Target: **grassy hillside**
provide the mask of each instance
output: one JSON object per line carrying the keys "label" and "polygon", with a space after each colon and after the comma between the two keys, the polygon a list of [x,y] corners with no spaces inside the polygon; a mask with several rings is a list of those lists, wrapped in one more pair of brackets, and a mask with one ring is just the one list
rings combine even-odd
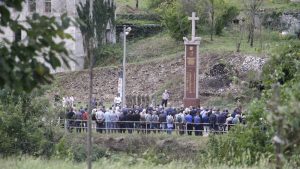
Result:
{"label": "grassy hillside", "polygon": [[[299,10],[300,8],[300,3],[290,2],[290,0],[265,0],[262,6],[262,7],[266,9],[279,10]],[[132,6],[130,7],[135,7],[136,0],[116,0],[116,3],[118,7],[123,7],[127,5]],[[228,3],[236,6],[240,9],[244,9],[244,4],[245,0],[224,0]],[[139,0],[139,6],[141,10],[147,9],[147,5],[150,0]]]}
{"label": "grassy hillside", "polygon": [[[184,46],[183,42],[177,42],[170,37],[167,33],[162,33],[151,37],[134,41],[129,41],[128,46],[128,62],[133,63],[141,63],[148,62],[152,60],[167,58],[173,58],[179,55],[184,55]],[[263,29],[261,33],[257,32],[255,40],[254,47],[251,48],[247,41],[245,32],[241,33],[243,37],[240,50],[242,54],[265,55],[267,54],[277,47],[289,42],[289,37],[282,37],[279,32],[271,31]],[[212,42],[209,35],[199,35],[202,39],[201,38],[200,53],[200,58],[202,53],[215,53],[219,54],[236,52],[236,48],[237,42],[239,38],[239,32],[235,31],[225,31],[222,36],[214,36],[214,40]]]}

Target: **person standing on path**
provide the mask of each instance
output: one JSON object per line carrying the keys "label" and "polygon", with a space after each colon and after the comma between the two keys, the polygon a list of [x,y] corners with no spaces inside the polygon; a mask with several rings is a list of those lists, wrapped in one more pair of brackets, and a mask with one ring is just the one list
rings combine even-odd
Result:
{"label": "person standing on path", "polygon": [[167,103],[169,98],[169,94],[167,90],[165,90],[165,91],[162,95],[162,106],[167,107]]}

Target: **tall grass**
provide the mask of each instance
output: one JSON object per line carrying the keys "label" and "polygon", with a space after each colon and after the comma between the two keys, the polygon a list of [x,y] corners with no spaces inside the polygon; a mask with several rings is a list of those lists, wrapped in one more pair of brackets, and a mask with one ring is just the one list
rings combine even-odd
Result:
{"label": "tall grass", "polygon": [[[109,159],[107,158],[103,158],[93,163],[93,168],[117,169],[158,169],[156,168],[165,169],[186,169],[184,168],[193,169],[197,169],[201,168],[214,169],[218,168],[221,169],[252,169],[267,168],[267,164],[266,161],[263,161],[256,166],[251,167],[241,166],[236,167],[232,167],[225,165],[203,164],[199,164],[191,162],[173,161],[169,163],[162,165],[157,165],[144,159],[136,157],[129,157],[125,155],[120,156],[116,156]],[[0,159],[0,168],[3,169],[82,169],[86,168],[86,163],[82,162],[83,163],[75,163],[70,161],[56,160],[45,160],[40,158],[26,157],[16,158]]]}

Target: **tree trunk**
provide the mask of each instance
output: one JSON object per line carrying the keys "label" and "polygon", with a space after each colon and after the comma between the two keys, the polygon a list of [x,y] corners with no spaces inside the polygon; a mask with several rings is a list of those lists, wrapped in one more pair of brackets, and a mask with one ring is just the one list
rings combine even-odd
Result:
{"label": "tree trunk", "polygon": [[[92,115],[91,101],[93,88],[93,60],[94,44],[93,37],[89,37],[89,38],[87,41],[88,45],[87,50],[89,58],[89,86],[89,91],[88,114],[89,112],[88,117],[87,128],[88,132],[87,137],[87,167],[88,169],[92,169],[92,129],[91,127],[92,123],[91,121]],[[91,21],[93,17],[93,5],[94,1],[92,0],[90,0],[89,15]]]}
{"label": "tree trunk", "polygon": [[251,28],[250,33],[250,46],[253,47],[254,43],[254,38],[255,24],[255,12],[251,14],[251,23],[250,30]]}
{"label": "tree trunk", "polygon": [[139,7],[139,0],[136,0],[136,9],[140,8]]}
{"label": "tree trunk", "polygon": [[214,9],[214,5],[212,1],[212,6],[211,19],[211,41],[213,41],[213,36],[215,28],[213,27],[215,27],[214,24],[215,14]]}
{"label": "tree trunk", "polygon": [[92,100],[93,82],[93,47],[92,47],[94,44],[92,38],[91,38],[90,42],[89,51],[89,59],[90,57],[89,63],[90,61],[89,68],[89,94],[88,111],[89,112],[88,119],[88,136],[87,140],[88,142],[87,147],[88,145],[87,161],[88,165],[88,169],[91,169],[92,167],[92,161],[91,163],[92,157],[90,156],[92,156],[91,152],[92,146],[92,130],[91,126],[92,124],[91,120],[92,116]]}
{"label": "tree trunk", "polygon": [[239,36],[237,45],[237,49],[236,52],[240,52],[240,47],[242,42],[243,34],[243,25],[244,27],[243,23],[239,25]]}

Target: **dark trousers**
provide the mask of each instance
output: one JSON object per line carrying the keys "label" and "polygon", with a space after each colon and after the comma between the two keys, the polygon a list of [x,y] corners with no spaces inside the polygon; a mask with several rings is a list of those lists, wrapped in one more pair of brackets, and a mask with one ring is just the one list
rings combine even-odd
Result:
{"label": "dark trousers", "polygon": [[119,131],[118,129],[119,133],[125,133],[126,129],[125,131],[126,125],[122,122],[120,122],[119,125]]}
{"label": "dark trousers", "polygon": [[202,131],[201,130],[200,132],[201,128],[200,124],[195,124],[195,136],[199,136],[202,135]]}
{"label": "dark trousers", "polygon": [[151,127],[150,123],[147,123],[146,126],[146,130],[148,131],[145,131],[149,134],[151,131]]}
{"label": "dark trousers", "polygon": [[81,121],[77,121],[75,122],[76,132],[80,133],[78,132],[81,132]]}
{"label": "dark trousers", "polygon": [[133,132],[134,124],[132,123],[126,123],[127,129],[129,134],[131,134]]}
{"label": "dark trousers", "polygon": [[193,125],[194,124],[187,123],[187,128],[188,132],[187,130],[188,135],[192,135]]}
{"label": "dark trousers", "polygon": [[96,131],[100,133],[103,133],[104,127],[105,129],[104,122],[96,122],[97,127]]}
{"label": "dark trousers", "polygon": [[178,128],[180,136],[181,135],[183,135],[185,131],[183,130],[185,130],[184,127],[185,127],[183,123],[178,123]]}
{"label": "dark trousers", "polygon": [[167,104],[168,100],[166,100],[162,99],[162,106],[167,107]]}

